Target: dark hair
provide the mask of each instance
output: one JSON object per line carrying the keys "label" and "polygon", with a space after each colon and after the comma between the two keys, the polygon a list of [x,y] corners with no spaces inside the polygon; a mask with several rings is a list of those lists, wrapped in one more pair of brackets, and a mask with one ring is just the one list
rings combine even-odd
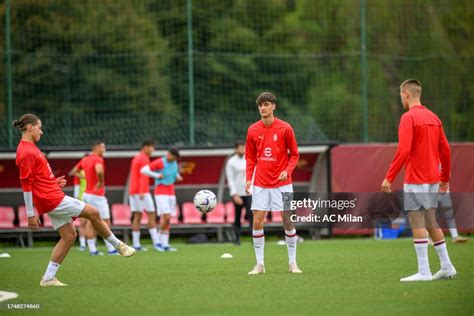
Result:
{"label": "dark hair", "polygon": [[168,150],[169,154],[170,153],[177,158],[181,157],[180,156],[180,154],[178,148],[174,147],[170,148]]}
{"label": "dark hair", "polygon": [[96,147],[97,145],[106,144],[101,140],[95,140],[92,145],[92,148]]}
{"label": "dark hair", "polygon": [[257,97],[256,102],[257,106],[263,103],[268,101],[274,104],[276,103],[276,98],[274,94],[270,92],[263,92]]}
{"label": "dark hair", "polygon": [[235,149],[239,147],[240,146],[244,146],[245,144],[245,142],[238,140],[240,141],[236,141],[234,145],[234,147]]}
{"label": "dark hair", "polygon": [[154,146],[155,144],[154,140],[152,139],[145,139],[142,143],[141,148],[145,147],[146,146]]}
{"label": "dark hair", "polygon": [[26,126],[29,124],[35,125],[40,119],[35,115],[33,114],[31,114],[27,113],[29,114],[25,114],[18,120],[14,120],[12,123],[13,128],[17,128],[23,132],[26,131]]}

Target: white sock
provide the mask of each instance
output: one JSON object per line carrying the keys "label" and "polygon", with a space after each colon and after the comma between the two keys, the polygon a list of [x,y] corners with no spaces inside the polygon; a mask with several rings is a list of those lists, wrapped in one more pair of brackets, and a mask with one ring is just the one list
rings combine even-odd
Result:
{"label": "white sock", "polygon": [[158,244],[162,245],[162,241],[163,239],[162,235],[163,235],[161,231],[161,230],[158,232],[157,243]]}
{"label": "white sock", "polygon": [[150,236],[154,245],[157,245],[155,244],[159,243],[159,240],[158,235],[157,228],[149,228],[149,230]]}
{"label": "white sock", "polygon": [[114,246],[109,242],[105,239],[104,238],[104,242],[106,246],[108,252],[114,252],[116,250]]}
{"label": "white sock", "polygon": [[296,263],[296,258],[297,240],[296,231],[297,230],[294,229],[290,230],[285,230],[285,238],[287,246],[289,261],[290,265],[292,263]]}
{"label": "white sock", "polygon": [[261,264],[264,265],[264,249],[265,243],[264,230],[262,229],[260,230],[253,230],[252,234],[253,238],[253,242],[256,258],[257,264]]}
{"label": "white sock", "polygon": [[50,261],[47,268],[45,273],[43,277],[44,280],[50,280],[54,278],[58,269],[59,269],[60,265],[60,264]]}
{"label": "white sock", "polygon": [[134,248],[137,248],[141,246],[140,241],[140,231],[132,231],[132,235],[133,245]]}
{"label": "white sock", "polygon": [[169,246],[169,231],[162,231],[161,234],[161,243],[162,247],[166,248],[167,247]]}
{"label": "white sock", "polygon": [[414,246],[416,251],[418,262],[418,273],[425,275],[431,275],[428,256],[428,239],[414,239]]}
{"label": "white sock", "polygon": [[457,238],[459,236],[458,233],[456,226],[455,218],[454,217],[454,213],[452,209],[449,210],[445,212],[445,216],[447,224],[447,226],[449,229],[450,234],[453,239]]}
{"label": "white sock", "polygon": [[86,240],[85,236],[80,236],[79,239],[80,247],[86,247]]}
{"label": "white sock", "polygon": [[443,240],[436,242],[434,242],[434,247],[439,257],[441,266],[441,269],[445,270],[449,269],[453,266],[450,260],[446,245],[444,238]]}
{"label": "white sock", "polygon": [[459,237],[457,228],[449,228],[449,231],[452,238],[454,239],[458,237]]}
{"label": "white sock", "polygon": [[118,246],[121,242],[112,232],[111,235],[105,239],[112,245],[112,250],[116,248],[118,247]]}
{"label": "white sock", "polygon": [[89,248],[90,252],[94,253],[95,252],[97,251],[95,239],[87,239],[87,244]]}

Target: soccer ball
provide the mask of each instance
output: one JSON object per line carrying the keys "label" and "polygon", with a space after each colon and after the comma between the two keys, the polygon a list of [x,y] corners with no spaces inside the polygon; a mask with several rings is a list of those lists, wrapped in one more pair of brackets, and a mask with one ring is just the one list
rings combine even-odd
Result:
{"label": "soccer ball", "polygon": [[197,210],[203,213],[208,213],[210,212],[216,207],[217,201],[216,195],[211,191],[209,190],[202,190],[198,192],[197,192],[194,198],[193,202]]}

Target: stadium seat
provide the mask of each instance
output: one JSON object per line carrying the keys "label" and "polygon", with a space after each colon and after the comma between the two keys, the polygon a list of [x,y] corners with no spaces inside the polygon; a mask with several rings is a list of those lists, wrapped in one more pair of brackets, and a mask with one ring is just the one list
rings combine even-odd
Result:
{"label": "stadium seat", "polygon": [[26,207],[24,206],[20,206],[18,209],[19,227],[24,228],[28,228],[28,220],[26,212]]}
{"label": "stadium seat", "polygon": [[47,214],[43,214],[42,219],[42,225],[43,227],[47,227],[49,228],[53,227],[51,220]]}
{"label": "stadium seat", "polygon": [[182,204],[183,218],[183,222],[186,224],[199,224],[203,223],[202,218],[202,214],[197,210],[192,202],[186,202]]}
{"label": "stadium seat", "polygon": [[280,211],[274,211],[276,212],[272,212],[272,222],[275,223],[280,223],[282,222],[282,218],[281,213]]}
{"label": "stadium seat", "polygon": [[173,224],[179,224],[179,220],[178,218],[180,213],[179,210],[179,206],[177,203],[176,207],[176,211],[175,216],[171,216],[171,218],[170,223]]}
{"label": "stadium seat", "polygon": [[[226,223],[230,223],[233,224],[235,220],[235,210],[234,205],[232,201],[227,201],[229,202],[225,203],[226,217]],[[246,211],[245,208],[243,208],[241,214],[241,223],[245,222],[249,222],[245,220],[245,215]]]}
{"label": "stadium seat", "polygon": [[208,223],[217,224],[221,224],[225,223],[225,208],[223,203],[217,203],[216,208],[211,212],[207,214],[207,221]]}
{"label": "stadium seat", "polygon": [[129,226],[131,225],[131,221],[130,219],[131,215],[131,211],[130,210],[129,205],[123,204],[113,204],[112,206],[112,210],[113,224],[117,226]]}
{"label": "stadium seat", "polygon": [[229,202],[225,203],[226,217],[226,222],[229,223],[234,223],[235,219],[235,212],[234,205],[231,201],[227,201]]}
{"label": "stadium seat", "polygon": [[142,215],[140,224],[143,225],[147,225],[148,221],[148,216],[147,212],[142,212]]}
{"label": "stadium seat", "polygon": [[15,217],[13,208],[8,206],[0,206],[0,228],[7,229],[14,228],[13,222]]}

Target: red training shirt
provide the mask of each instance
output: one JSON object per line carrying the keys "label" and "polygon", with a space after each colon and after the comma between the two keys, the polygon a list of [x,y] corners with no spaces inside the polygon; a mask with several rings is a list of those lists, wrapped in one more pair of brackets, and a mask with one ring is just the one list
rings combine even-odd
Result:
{"label": "red training shirt", "polygon": [[[73,179],[73,184],[76,185],[80,185],[80,179],[76,176],[74,174]],[[77,169],[75,170],[78,170],[78,165],[79,167],[80,162],[79,162],[73,167]]]}
{"label": "red training shirt", "polygon": [[86,181],[87,183],[85,193],[102,196],[105,196],[105,182],[103,187],[99,189],[95,189],[96,184],[98,183],[98,179],[97,174],[95,168],[96,165],[101,164],[104,166],[104,177],[105,175],[105,168],[104,159],[93,153],[83,158],[79,163],[78,170],[84,170],[85,174]]}
{"label": "red training shirt", "polygon": [[[155,186],[154,193],[156,195],[175,195],[175,189],[174,184],[167,185],[163,184],[158,184],[160,185]],[[158,158],[149,164],[151,170],[156,172],[156,171],[160,172],[159,171],[164,168],[163,158]]]}
{"label": "red training shirt", "polygon": [[[253,124],[248,128],[246,144],[246,151],[245,155],[246,163],[246,180],[251,181],[255,170],[254,185],[266,188],[273,188],[283,186],[292,183],[291,175],[298,161],[299,157],[298,149],[296,139],[291,125],[277,118],[275,118],[273,123],[269,126],[265,126],[261,120]],[[286,181],[278,181],[279,176],[285,169],[289,175]]]}
{"label": "red training shirt", "polygon": [[[386,178],[389,182],[393,182],[396,176],[405,163],[406,170],[404,184],[434,184],[440,181],[445,182],[449,182],[450,174],[450,148],[440,120],[435,114],[422,105],[415,105],[407,112],[402,115],[399,127],[399,143],[397,151],[393,161],[387,173]],[[441,175],[439,167],[441,162]]]}
{"label": "red training shirt", "polygon": [[149,156],[143,152],[139,152],[133,159],[131,163],[130,178],[129,194],[131,195],[138,194],[149,193],[149,177],[140,173],[141,168],[149,164],[150,160]]}
{"label": "red training shirt", "polygon": [[22,140],[17,147],[16,164],[19,168],[21,185],[24,192],[32,192],[34,206],[40,215],[53,210],[61,203],[65,195],[57,183],[57,181],[46,158],[34,143]]}

